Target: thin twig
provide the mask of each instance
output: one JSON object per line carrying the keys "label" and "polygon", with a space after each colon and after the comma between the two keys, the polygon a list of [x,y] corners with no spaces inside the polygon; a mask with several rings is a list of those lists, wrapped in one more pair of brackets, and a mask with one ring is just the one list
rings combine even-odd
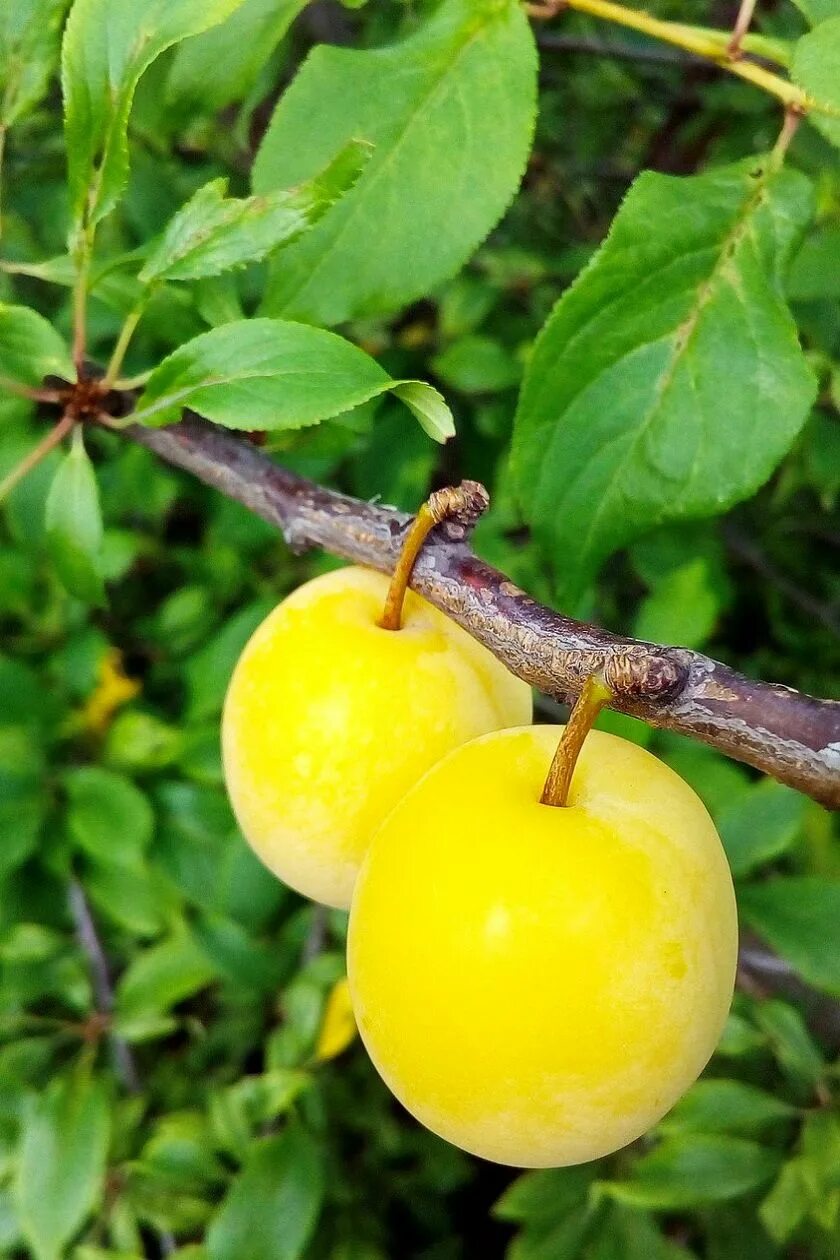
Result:
{"label": "thin twig", "polygon": [[[567,10],[573,10],[635,31],[698,56],[774,96],[787,107],[794,107],[802,113],[816,112],[840,118],[840,109],[827,102],[814,100],[801,88],[768,68],[745,57],[749,35],[743,36],[736,54],[730,51],[730,34],[726,32],[659,19],[644,11],[609,0],[542,0],[541,3],[525,4],[526,11],[536,18],[547,20]],[[767,41],[757,40],[759,47],[766,50]]]}
{"label": "thin twig", "polygon": [[[110,1016],[114,1006],[114,995],[108,964],[84,890],[76,878],[70,880],[68,891],[68,903],[78,942],[87,959],[90,968],[96,1008],[100,1014]],[[126,1041],[112,1031],[110,1037],[117,1071],[126,1089],[132,1093],[140,1093],[141,1082],[133,1055]]]}
{"label": "thin twig", "polygon": [[309,963],[321,954],[325,944],[327,933],[327,907],[321,904],[316,904],[312,907],[309,928],[306,935],[301,952],[301,966]]}
{"label": "thin twig", "polygon": [[75,422],[74,418],[70,415],[65,415],[45,436],[7,475],[0,483],[0,503],[13,490],[15,486],[55,448],[71,430]]}
{"label": "thin twig", "polygon": [[768,583],[773,586],[808,617],[819,622],[834,635],[840,638],[840,618],[808,591],[804,589],[777,568],[755,544],[732,525],[724,527],[724,537],[728,547],[736,557],[751,568]]}
{"label": "thin twig", "polygon": [[756,5],[756,0],[741,0],[738,13],[730,41],[727,46],[727,51],[731,57],[737,57],[741,55],[743,41],[750,27]]}
{"label": "thin twig", "polygon": [[[431,534],[413,570],[411,586],[461,625],[525,681],[556,698],[578,693],[586,676],[602,669],[614,696],[611,706],[654,725],[694,737],[804,792],[831,808],[840,808],[840,702],[813,698],[786,687],[745,678],[725,665],[690,650],[639,642],[564,616],[538,604],[501,573],[480,561],[467,545],[465,526],[447,521]],[[283,469],[245,440],[190,416],[179,424],[157,429],[135,425],[122,431],[169,462],[186,470],[280,528],[290,546],[298,551],[314,546],[390,574],[411,519],[396,510],[366,503],[320,486]]]}

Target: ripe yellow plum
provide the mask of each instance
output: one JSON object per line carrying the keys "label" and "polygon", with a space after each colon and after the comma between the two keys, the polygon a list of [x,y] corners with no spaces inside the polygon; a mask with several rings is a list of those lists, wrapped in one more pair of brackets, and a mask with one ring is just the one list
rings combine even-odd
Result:
{"label": "ripe yellow plum", "polygon": [[400,630],[387,630],[379,626],[389,580],[370,570],[350,566],[316,578],[297,589],[266,618],[246,645],[229,685],[223,713],[222,740],[226,784],[241,830],[259,857],[280,878],[305,895],[335,907],[347,907],[366,844],[384,817],[424,772],[454,747],[486,732],[531,720],[531,690],[458,626],[413,592],[407,592]]}
{"label": "ripe yellow plum", "polygon": [[374,1064],[395,1095],[416,1118],[445,1139],[486,1159],[521,1167],[559,1166],[588,1161],[626,1145],[658,1121],[698,1076],[715,1048],[732,999],[737,951],[736,909],[729,868],[713,823],[695,792],[661,761],[631,742],[594,730],[583,743],[565,808],[539,803],[558,737],[557,727],[533,727],[489,734],[451,752],[406,795],[373,838],[357,882],[350,918],[348,973],[359,1030]]}

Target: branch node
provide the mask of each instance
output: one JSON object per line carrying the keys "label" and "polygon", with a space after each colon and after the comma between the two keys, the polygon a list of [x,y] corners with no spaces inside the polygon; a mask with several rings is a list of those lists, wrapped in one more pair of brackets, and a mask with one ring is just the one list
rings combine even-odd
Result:
{"label": "branch node", "polygon": [[619,650],[606,658],[603,669],[606,682],[615,696],[630,700],[661,703],[672,699],[682,691],[687,684],[689,677],[688,667],[674,656],[661,651],[639,652],[629,652]]}

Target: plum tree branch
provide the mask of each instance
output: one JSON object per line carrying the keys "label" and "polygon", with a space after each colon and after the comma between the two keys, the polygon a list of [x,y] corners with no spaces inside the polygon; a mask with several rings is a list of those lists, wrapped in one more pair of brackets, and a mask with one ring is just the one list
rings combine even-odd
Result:
{"label": "plum tree branch", "polygon": [[[519,676],[549,696],[564,699],[579,692],[587,676],[601,670],[613,696],[610,706],[656,726],[698,739],[802,791],[829,808],[840,809],[840,702],[813,698],[781,685],[752,680],[697,652],[635,641],[572,619],[537,603],[502,574],[480,560],[468,546],[465,526],[449,520],[436,528],[413,569],[411,586],[466,629]],[[343,558],[391,573],[411,518],[400,511],[354,499],[284,470],[246,440],[189,415],[181,423],[158,429],[132,425],[122,431],[169,463],[184,469],[277,526],[296,552],[316,545]]]}

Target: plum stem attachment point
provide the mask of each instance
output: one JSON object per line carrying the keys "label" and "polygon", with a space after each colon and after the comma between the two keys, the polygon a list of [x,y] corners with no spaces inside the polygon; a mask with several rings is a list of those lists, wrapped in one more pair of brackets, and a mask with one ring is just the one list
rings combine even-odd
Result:
{"label": "plum stem attachment point", "polygon": [[434,492],[418,511],[407,532],[390,582],[382,617],[378,623],[381,628],[396,631],[401,628],[404,600],[414,566],[424,543],[432,529],[446,520],[452,520],[466,528],[472,527],[489,505],[489,496],[484,486],[477,482],[466,480],[456,487],[446,487]]}
{"label": "plum stem attachment point", "polygon": [[557,807],[565,807],[568,803],[569,789],[576,764],[584,742],[600,712],[613,699],[613,692],[606,682],[603,672],[590,675],[585,681],[560,739],[545,782],[539,803]]}

